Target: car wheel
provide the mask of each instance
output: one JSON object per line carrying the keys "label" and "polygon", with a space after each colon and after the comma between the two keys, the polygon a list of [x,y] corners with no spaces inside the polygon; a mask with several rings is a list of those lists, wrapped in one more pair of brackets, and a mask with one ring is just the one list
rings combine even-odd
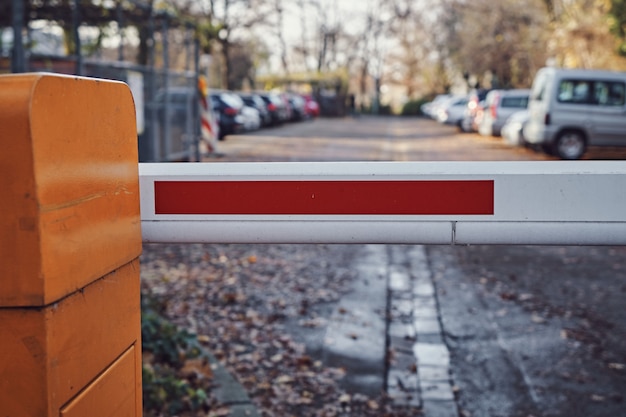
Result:
{"label": "car wheel", "polygon": [[471,125],[469,120],[465,118],[461,120],[459,124],[459,128],[461,132],[467,133],[471,131]]}
{"label": "car wheel", "polygon": [[566,160],[573,160],[580,159],[585,152],[586,148],[586,141],[584,136],[580,131],[569,130],[561,133],[553,144],[553,153],[560,158]]}

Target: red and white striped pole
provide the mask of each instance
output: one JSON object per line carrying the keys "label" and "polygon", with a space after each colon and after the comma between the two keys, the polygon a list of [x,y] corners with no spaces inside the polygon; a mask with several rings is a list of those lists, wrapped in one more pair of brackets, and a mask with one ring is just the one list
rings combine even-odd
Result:
{"label": "red and white striped pole", "polygon": [[143,241],[152,242],[271,243],[407,243],[430,244],[599,244],[626,245],[626,162],[574,161],[534,162],[380,162],[140,164],[141,210]]}
{"label": "red and white striped pole", "polygon": [[198,84],[200,103],[200,111],[201,137],[203,142],[207,148],[207,152],[212,153],[217,152],[217,145],[218,131],[219,127],[215,121],[212,109],[210,105],[208,94],[208,86],[204,77],[200,76],[198,80]]}

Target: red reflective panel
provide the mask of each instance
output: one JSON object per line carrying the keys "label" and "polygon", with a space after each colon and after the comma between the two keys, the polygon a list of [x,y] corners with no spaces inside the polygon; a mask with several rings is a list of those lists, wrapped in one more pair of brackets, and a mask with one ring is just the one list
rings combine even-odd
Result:
{"label": "red reflective panel", "polygon": [[245,215],[494,215],[494,180],[427,180],[423,181],[155,181],[155,214]]}

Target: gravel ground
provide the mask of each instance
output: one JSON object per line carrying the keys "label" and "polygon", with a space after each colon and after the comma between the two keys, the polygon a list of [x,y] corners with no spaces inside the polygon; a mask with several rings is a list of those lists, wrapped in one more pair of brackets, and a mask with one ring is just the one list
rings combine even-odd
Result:
{"label": "gravel ground", "polygon": [[[346,392],[341,385],[344,370],[325,366],[321,360],[307,353],[303,345],[295,342],[290,330],[295,324],[305,331],[322,333],[326,322],[326,315],[340,295],[348,288],[355,274],[341,265],[349,265],[356,252],[354,245],[250,245],[153,244],[145,246],[141,260],[143,292],[152,294],[166,303],[167,316],[176,324],[197,334],[199,339],[235,377],[246,389],[252,400],[264,416],[418,416],[418,410],[393,409],[383,393],[374,398]],[[228,411],[211,397],[211,412],[202,415],[228,415]]]}

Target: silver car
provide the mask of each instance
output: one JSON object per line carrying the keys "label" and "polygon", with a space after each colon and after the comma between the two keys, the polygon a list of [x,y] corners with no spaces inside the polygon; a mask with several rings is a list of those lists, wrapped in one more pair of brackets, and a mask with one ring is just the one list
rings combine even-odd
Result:
{"label": "silver car", "polygon": [[501,135],[505,142],[514,146],[520,146],[527,145],[523,135],[523,126],[527,123],[529,115],[526,109],[514,113],[508,118],[501,130]]}
{"label": "silver car", "polygon": [[534,79],[529,105],[529,120],[524,129],[524,137],[529,143],[540,145],[546,152],[568,160],[582,158],[588,146],[626,146],[626,73],[595,70],[572,70],[553,68],[541,68]]}
{"label": "silver car", "polygon": [[486,136],[500,136],[502,128],[509,117],[516,112],[527,108],[530,92],[528,89],[516,89],[512,90],[494,90],[488,93],[485,100],[485,108],[483,116],[478,127],[479,134]]}
{"label": "silver car", "polygon": [[461,129],[461,124],[463,120],[468,101],[468,96],[453,96],[438,106],[436,116],[437,121],[444,124],[457,126]]}

